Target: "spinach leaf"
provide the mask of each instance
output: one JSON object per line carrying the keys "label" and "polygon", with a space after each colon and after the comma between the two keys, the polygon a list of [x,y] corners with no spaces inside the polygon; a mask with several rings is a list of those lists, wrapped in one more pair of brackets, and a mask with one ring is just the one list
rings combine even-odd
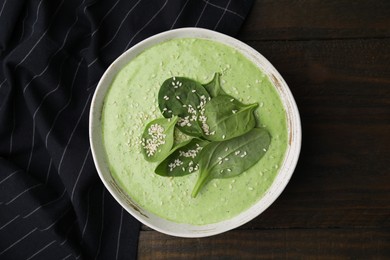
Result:
{"label": "spinach leaf", "polygon": [[255,127],[256,121],[253,111],[258,107],[257,103],[247,105],[243,104],[229,95],[221,95],[213,98],[205,105],[205,110],[204,115],[206,118],[206,123],[209,129],[210,135],[204,135],[205,138],[212,141],[218,141],[227,140],[238,136],[244,134]]}
{"label": "spinach leaf", "polygon": [[208,83],[204,84],[204,88],[207,90],[211,97],[215,97],[219,95],[227,95],[227,94],[222,88],[220,82],[220,78],[221,74],[219,73],[215,73],[213,79]]}
{"label": "spinach leaf", "polygon": [[200,173],[196,183],[192,192],[192,197],[196,197],[198,193],[210,180],[218,178],[229,178],[240,174],[254,165],[263,157],[271,142],[271,137],[267,130],[263,128],[254,128],[247,133],[238,137],[225,141],[221,141],[211,142],[203,148],[199,155],[199,163]]}
{"label": "spinach leaf", "polygon": [[141,142],[142,150],[144,156],[147,161],[154,162],[159,161],[166,157],[173,145],[174,141],[174,133],[175,125],[179,118],[175,116],[175,117],[167,119],[163,118],[156,119],[148,123],[145,128],[143,133]]}
{"label": "spinach leaf", "polygon": [[199,167],[198,163],[199,159],[199,153],[208,142],[204,140],[194,138],[180,144],[172,150],[170,154],[155,168],[155,173],[162,176],[183,176],[197,171]]}
{"label": "spinach leaf", "polygon": [[177,126],[182,132],[191,136],[199,137],[202,136],[202,125],[198,118],[204,108],[205,104],[210,98],[209,94],[201,84],[193,80],[182,77],[172,77],[163,82],[158,94],[158,101],[160,110],[165,118],[169,118],[175,115],[180,117]]}

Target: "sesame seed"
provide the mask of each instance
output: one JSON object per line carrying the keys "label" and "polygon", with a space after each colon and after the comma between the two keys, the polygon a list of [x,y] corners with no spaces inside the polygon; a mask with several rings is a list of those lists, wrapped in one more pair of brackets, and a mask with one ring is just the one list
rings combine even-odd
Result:
{"label": "sesame seed", "polygon": [[222,139],[225,139],[226,136],[224,135],[222,135]]}
{"label": "sesame seed", "polygon": [[231,172],[231,169],[229,168],[226,170],[229,172]]}
{"label": "sesame seed", "polygon": [[146,150],[147,156],[153,156],[158,150],[159,146],[160,146],[165,143],[165,139],[166,135],[164,133],[164,129],[161,125],[157,124],[154,124],[149,127],[148,132],[150,138],[144,139],[146,138],[142,138],[141,143],[145,150]]}
{"label": "sesame seed", "polygon": [[176,96],[176,99],[180,100],[180,97],[178,96]]}
{"label": "sesame seed", "polygon": [[266,152],[268,150],[264,148],[263,147],[263,151]]}
{"label": "sesame seed", "polygon": [[176,79],[176,77],[173,77],[173,81],[177,80]]}
{"label": "sesame seed", "polygon": [[223,161],[221,159],[218,163],[219,165],[223,163]]}
{"label": "sesame seed", "polygon": [[226,153],[229,149],[227,146],[225,149]]}
{"label": "sesame seed", "polygon": [[223,160],[228,161],[230,159],[227,157]]}
{"label": "sesame seed", "polygon": [[235,152],[235,156],[236,155],[240,154],[240,151],[239,150]]}
{"label": "sesame seed", "polygon": [[197,91],[195,90],[190,91],[193,93],[194,93]]}
{"label": "sesame seed", "polygon": [[252,187],[248,187],[248,188],[251,192],[253,189]]}
{"label": "sesame seed", "polygon": [[235,99],[230,99],[231,102],[235,101],[233,100]]}

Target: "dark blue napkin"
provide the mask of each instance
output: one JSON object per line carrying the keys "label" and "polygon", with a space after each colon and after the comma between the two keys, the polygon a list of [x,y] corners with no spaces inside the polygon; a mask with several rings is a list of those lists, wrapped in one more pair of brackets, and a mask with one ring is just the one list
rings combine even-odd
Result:
{"label": "dark blue napkin", "polygon": [[235,36],[251,8],[252,0],[169,0],[115,0],[111,1],[83,0],[0,0],[0,7],[0,240],[0,259],[132,259],[136,257],[140,224],[117,203],[106,190],[97,175],[91,155],[88,137],[88,119],[90,102],[96,86],[102,74],[112,61],[130,47],[149,36],[173,28],[194,26],[208,28]]}

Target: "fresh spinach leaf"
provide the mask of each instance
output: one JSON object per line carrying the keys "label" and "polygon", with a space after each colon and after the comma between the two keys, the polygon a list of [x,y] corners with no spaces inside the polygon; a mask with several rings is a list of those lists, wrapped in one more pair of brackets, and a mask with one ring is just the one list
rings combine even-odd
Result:
{"label": "fresh spinach leaf", "polygon": [[181,117],[178,121],[177,126],[182,132],[190,136],[201,137],[203,132],[202,129],[202,124],[198,119],[206,103],[210,98],[210,96],[204,87],[199,83],[193,80],[183,77],[173,77],[165,80],[160,89],[158,95],[158,101],[160,110],[165,118],[169,118],[175,115]]}
{"label": "fresh spinach leaf", "polygon": [[220,95],[211,99],[205,106],[204,116],[206,117],[206,123],[209,129],[210,135],[204,135],[205,138],[212,141],[218,141],[227,140],[238,136],[244,134],[255,127],[256,121],[253,111],[258,107],[257,103],[245,105],[240,102],[231,96],[227,95]]}
{"label": "fresh spinach leaf", "polygon": [[208,142],[204,140],[194,138],[180,144],[172,150],[170,154],[155,168],[155,173],[162,176],[183,176],[197,171],[199,167],[198,163],[199,157],[199,153]]}
{"label": "fresh spinach leaf", "polygon": [[238,137],[225,141],[218,141],[207,144],[202,150],[199,155],[199,164],[200,172],[199,176],[192,192],[192,197],[196,197],[199,192],[210,180],[218,178],[228,178],[239,175],[257,163],[265,154],[271,142],[271,137],[267,130],[263,128],[254,128],[247,133]]}
{"label": "fresh spinach leaf", "polygon": [[212,98],[217,96],[220,95],[224,95],[228,94],[222,89],[220,82],[220,78],[221,74],[219,73],[215,73],[213,79],[208,83],[204,84],[204,87],[208,92]]}
{"label": "fresh spinach leaf", "polygon": [[174,133],[175,125],[178,121],[178,117],[177,116],[168,119],[166,118],[162,118],[156,119],[148,123],[145,128],[142,137],[141,144],[143,153],[146,160],[152,162],[156,162],[161,160],[166,157],[169,153],[173,145],[174,141]]}

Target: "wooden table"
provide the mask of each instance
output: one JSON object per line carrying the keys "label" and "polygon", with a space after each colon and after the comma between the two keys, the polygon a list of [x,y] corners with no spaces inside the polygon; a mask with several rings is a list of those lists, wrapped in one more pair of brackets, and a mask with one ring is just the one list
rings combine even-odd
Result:
{"label": "wooden table", "polygon": [[390,0],[384,0],[257,0],[238,38],[262,53],[279,71],[287,82],[296,100],[301,115],[303,135],[302,150],[298,165],[288,186],[274,204],[261,215],[242,227],[213,237],[198,239],[186,239],[171,237],[143,227],[139,240],[138,259],[200,259],[315,258],[390,259]]}

